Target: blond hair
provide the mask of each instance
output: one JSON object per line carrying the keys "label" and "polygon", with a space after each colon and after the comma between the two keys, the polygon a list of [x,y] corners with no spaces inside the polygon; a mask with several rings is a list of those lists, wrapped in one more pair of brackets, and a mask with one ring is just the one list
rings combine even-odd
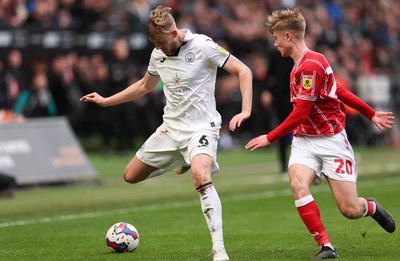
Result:
{"label": "blond hair", "polygon": [[297,37],[304,37],[306,27],[306,23],[305,19],[298,8],[293,9],[279,10],[274,11],[271,15],[268,16],[266,24],[269,28],[269,30],[272,34],[275,32],[289,31],[290,32]]}
{"label": "blond hair", "polygon": [[151,11],[148,19],[147,26],[147,30],[148,36],[151,41],[154,41],[154,39],[157,39],[157,35],[161,33],[169,33],[171,29],[176,28],[176,25],[175,20],[172,15],[172,9],[169,7],[164,7],[160,5],[160,6]]}

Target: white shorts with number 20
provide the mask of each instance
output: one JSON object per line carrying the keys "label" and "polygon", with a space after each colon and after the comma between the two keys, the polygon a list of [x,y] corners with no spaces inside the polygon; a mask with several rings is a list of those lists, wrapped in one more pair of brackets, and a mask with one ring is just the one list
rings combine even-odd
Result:
{"label": "white shorts with number 20", "polygon": [[331,179],[342,181],[356,182],[357,178],[357,168],[352,147],[348,140],[345,130],[340,131],[342,132],[332,135],[311,136],[303,135],[295,136],[292,142],[291,155],[289,161],[289,167],[294,164],[302,164],[312,169],[316,172],[316,176],[314,180],[314,184],[320,184],[322,175],[323,174]]}
{"label": "white shorts with number 20", "polygon": [[167,127],[163,124],[147,139],[141,148],[137,151],[136,156],[145,164],[167,171],[183,165],[191,164],[192,158],[199,154],[206,154],[212,157],[213,159],[212,173],[214,174],[219,171],[219,166],[216,160],[219,135],[219,128],[204,130],[199,130],[195,132],[188,132],[173,130]]}

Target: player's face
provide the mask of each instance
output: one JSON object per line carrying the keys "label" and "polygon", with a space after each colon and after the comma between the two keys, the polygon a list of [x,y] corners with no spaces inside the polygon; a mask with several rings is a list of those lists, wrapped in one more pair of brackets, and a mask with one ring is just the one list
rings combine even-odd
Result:
{"label": "player's face", "polygon": [[274,39],[275,37],[274,45],[284,58],[285,57],[289,57],[290,55],[291,46],[290,45],[288,39],[288,33],[286,32],[274,32],[273,35]]}
{"label": "player's face", "polygon": [[177,48],[177,36],[176,32],[173,32],[169,33],[162,33],[157,36],[153,41],[154,44],[156,49],[160,49],[161,50],[167,55],[172,55],[176,52]]}

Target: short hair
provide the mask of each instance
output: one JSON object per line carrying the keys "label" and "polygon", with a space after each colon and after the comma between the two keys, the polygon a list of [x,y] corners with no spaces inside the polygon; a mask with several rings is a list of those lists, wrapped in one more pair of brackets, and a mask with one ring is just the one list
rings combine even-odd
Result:
{"label": "short hair", "polygon": [[171,28],[176,28],[176,25],[175,20],[172,15],[172,9],[169,7],[164,7],[160,5],[151,11],[148,19],[147,26],[147,33],[150,40],[153,41],[156,39],[158,34],[163,33],[169,33]]}
{"label": "short hair", "polygon": [[266,24],[269,28],[269,31],[273,34],[274,32],[289,31],[297,37],[304,37],[306,27],[306,23],[305,19],[298,8],[293,9],[289,9],[283,10],[284,9],[274,11],[271,15],[268,16]]}

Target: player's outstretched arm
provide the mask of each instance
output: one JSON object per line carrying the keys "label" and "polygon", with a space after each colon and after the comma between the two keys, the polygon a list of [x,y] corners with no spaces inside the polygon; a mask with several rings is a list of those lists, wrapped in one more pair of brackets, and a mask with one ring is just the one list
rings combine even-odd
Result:
{"label": "player's outstretched arm", "polygon": [[106,107],[115,105],[131,101],[143,96],[149,92],[154,89],[160,79],[159,76],[153,76],[147,72],[144,77],[140,80],[127,87],[127,88],[113,95],[108,97],[104,97],[95,92],[86,95],[80,98],[80,101],[85,102],[92,102],[102,107]]}
{"label": "player's outstretched arm", "polygon": [[259,148],[267,146],[271,144],[267,138],[267,136],[265,135],[261,135],[255,138],[254,138],[248,142],[245,146],[246,149],[249,150],[253,151]]}
{"label": "player's outstretched arm", "polygon": [[100,106],[103,107],[105,107],[105,98],[101,96],[101,95],[96,92],[92,92],[94,93],[90,93],[80,98],[80,101],[83,102],[91,102],[95,103]]}
{"label": "player's outstretched arm", "polygon": [[392,112],[388,112],[376,111],[362,100],[349,91],[339,85],[338,84],[337,94],[339,99],[346,104],[351,107],[357,110],[369,119],[376,125],[378,129],[382,131],[386,128],[391,129],[394,122],[394,117]]}
{"label": "player's outstretched arm", "polygon": [[242,109],[241,113],[235,115],[231,120],[229,124],[229,128],[232,132],[238,127],[240,127],[242,123],[250,117],[252,108],[252,73],[250,69],[243,63],[234,56],[230,55],[224,67],[225,70],[229,72],[238,76],[239,78],[240,89],[242,97]]}
{"label": "player's outstretched arm", "polygon": [[375,115],[374,115],[371,120],[382,132],[385,128],[390,129],[391,129],[394,122],[395,117],[394,117],[392,112],[388,112],[376,111]]}

